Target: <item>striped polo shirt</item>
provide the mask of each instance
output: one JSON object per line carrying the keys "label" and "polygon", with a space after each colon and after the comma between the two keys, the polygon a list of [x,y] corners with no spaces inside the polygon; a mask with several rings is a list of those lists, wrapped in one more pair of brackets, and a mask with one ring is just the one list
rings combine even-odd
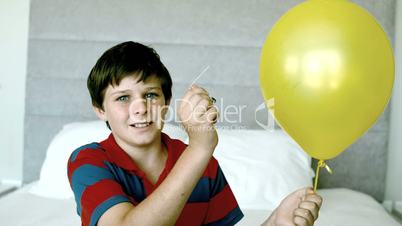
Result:
{"label": "striped polo shirt", "polygon": [[[162,132],[162,141],[166,146],[168,151],[168,155],[165,167],[156,183],[152,184],[135,164],[126,152],[119,147],[112,134],[105,140],[99,143],[91,143],[83,146],[75,150],[71,155],[68,161],[68,176],[71,187],[74,193],[78,213],[84,226],[95,226],[103,213],[116,204],[124,202],[130,202],[134,205],[138,204],[153,192],[167,176],[186,147],[184,143],[179,140],[172,139]],[[190,196],[175,225],[179,226],[220,225],[233,225],[239,221],[243,216],[234,196],[216,159],[212,158],[207,167]]]}

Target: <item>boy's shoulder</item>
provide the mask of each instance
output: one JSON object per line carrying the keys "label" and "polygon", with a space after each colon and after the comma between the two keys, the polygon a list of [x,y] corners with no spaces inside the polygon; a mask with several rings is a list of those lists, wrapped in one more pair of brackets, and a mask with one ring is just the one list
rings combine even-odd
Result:
{"label": "boy's shoulder", "polygon": [[96,142],[92,142],[81,146],[75,149],[71,154],[69,160],[69,162],[73,162],[78,158],[87,157],[91,157],[91,158],[95,157],[99,157],[100,158],[105,157],[105,152],[104,147],[102,147],[100,143]]}

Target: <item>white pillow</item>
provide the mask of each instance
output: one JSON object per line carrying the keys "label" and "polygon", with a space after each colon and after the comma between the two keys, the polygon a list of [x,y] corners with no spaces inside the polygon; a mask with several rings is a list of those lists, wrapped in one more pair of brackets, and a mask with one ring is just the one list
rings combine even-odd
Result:
{"label": "white pillow", "polygon": [[[70,155],[75,149],[85,144],[102,141],[107,138],[111,131],[106,126],[105,122],[98,120],[99,121],[79,122],[75,122],[64,125],[60,132],[52,139],[47,150],[46,157],[42,166],[40,174],[40,178],[38,182],[32,186],[29,192],[40,196],[52,198],[64,199],[74,197],[70,187],[67,176],[67,162]],[[177,126],[165,123],[163,131],[173,138],[183,140],[187,140],[185,131]]]}
{"label": "white pillow", "polygon": [[[313,173],[310,167],[310,158],[284,133],[280,131],[227,130],[218,130],[219,136],[219,142],[214,155],[218,160],[234,192],[241,207],[252,209],[272,209],[278,205],[281,199],[294,190],[300,187],[311,186]],[[103,121],[92,121],[88,122],[78,122],[66,124],[58,134],[51,140],[40,174],[40,180],[30,189],[31,193],[44,197],[64,199],[73,197],[67,177],[67,161],[72,151],[82,145],[96,141],[103,141],[110,133]],[[184,141],[188,139],[184,130],[174,125],[165,124],[163,131],[173,138],[179,139]]]}
{"label": "white pillow", "polygon": [[287,134],[280,130],[269,131],[265,130],[228,130],[218,129],[219,138],[219,142],[214,154],[218,161],[235,195],[240,207],[244,209],[261,209],[272,210],[279,205],[280,201],[290,193],[297,189],[308,186],[312,186],[312,180],[314,173],[311,167],[311,159]]}

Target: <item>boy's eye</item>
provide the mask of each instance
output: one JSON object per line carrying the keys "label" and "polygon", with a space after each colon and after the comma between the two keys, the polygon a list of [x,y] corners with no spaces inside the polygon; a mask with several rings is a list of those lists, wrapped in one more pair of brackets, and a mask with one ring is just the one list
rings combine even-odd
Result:
{"label": "boy's eye", "polygon": [[146,93],[144,97],[146,98],[144,99],[155,99],[158,95],[159,94],[153,93]]}
{"label": "boy's eye", "polygon": [[124,102],[128,101],[129,97],[125,95],[123,96],[121,96],[116,99],[117,101]]}

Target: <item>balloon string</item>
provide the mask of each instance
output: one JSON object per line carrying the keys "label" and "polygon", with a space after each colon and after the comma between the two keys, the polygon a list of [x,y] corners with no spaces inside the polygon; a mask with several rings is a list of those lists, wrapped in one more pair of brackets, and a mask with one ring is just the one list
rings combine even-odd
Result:
{"label": "balloon string", "polygon": [[316,192],[317,188],[319,175],[320,169],[321,168],[325,168],[331,175],[332,173],[332,171],[330,167],[326,164],[324,160],[319,160],[316,170],[314,186],[314,192]]}

